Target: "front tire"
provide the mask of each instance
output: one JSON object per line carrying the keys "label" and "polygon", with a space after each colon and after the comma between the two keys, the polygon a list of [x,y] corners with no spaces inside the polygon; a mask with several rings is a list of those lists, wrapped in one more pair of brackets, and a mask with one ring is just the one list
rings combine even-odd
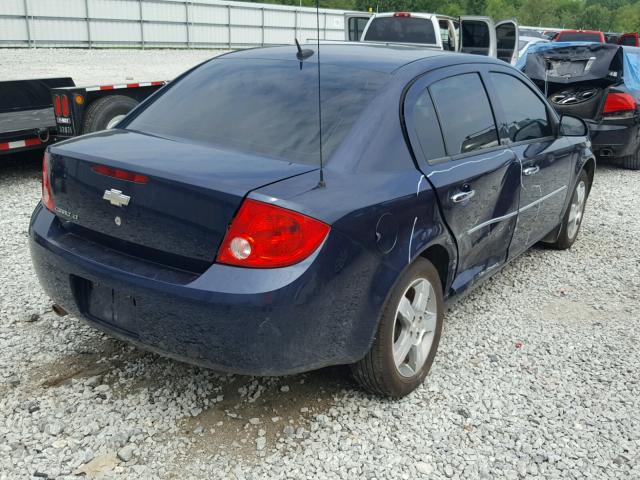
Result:
{"label": "front tire", "polygon": [[572,194],[571,201],[563,218],[559,235],[557,241],[549,245],[554,248],[563,250],[571,248],[577,238],[583,218],[585,208],[590,189],[590,185],[589,178],[586,172],[582,171],[577,183]]}
{"label": "front tire", "polygon": [[426,259],[418,258],[400,278],[384,305],[375,340],[370,350],[364,358],[352,366],[353,375],[363,388],[373,393],[396,398],[402,397],[410,393],[421,384],[431,368],[437,351],[443,325],[444,305],[441,280],[435,267]]}

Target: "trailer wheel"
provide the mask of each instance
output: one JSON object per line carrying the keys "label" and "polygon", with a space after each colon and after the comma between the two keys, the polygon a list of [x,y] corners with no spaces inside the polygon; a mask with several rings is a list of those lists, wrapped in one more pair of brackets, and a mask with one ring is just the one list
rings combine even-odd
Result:
{"label": "trailer wheel", "polygon": [[122,95],[115,95],[101,98],[91,103],[87,108],[84,115],[82,133],[84,134],[94,132],[111,128],[138,104],[138,101],[130,97]]}

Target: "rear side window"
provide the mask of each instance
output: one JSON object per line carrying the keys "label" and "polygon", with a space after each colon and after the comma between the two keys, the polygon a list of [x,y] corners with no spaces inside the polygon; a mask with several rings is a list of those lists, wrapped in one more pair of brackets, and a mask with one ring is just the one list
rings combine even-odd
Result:
{"label": "rear side window", "polygon": [[434,29],[433,22],[429,19],[402,16],[395,17],[377,17],[373,19],[365,35],[364,41],[374,41],[398,43],[409,43],[436,44],[436,33]]}
{"label": "rear side window", "polygon": [[369,20],[369,18],[365,17],[350,17],[348,20],[348,27],[349,41],[359,41],[365,27]]}
{"label": "rear side window", "polygon": [[498,136],[492,110],[484,87],[477,73],[470,73],[447,78],[436,82],[429,88],[438,114],[448,155],[454,155],[491,147],[498,145]]}
{"label": "rear side window", "polygon": [[[226,58],[222,57],[206,63],[175,83],[123,127],[168,138],[187,140],[259,155],[281,158],[299,163],[317,165],[319,160],[318,83],[316,63],[310,62]],[[322,115],[323,155],[326,160],[346,136],[363,110],[372,100],[377,92],[388,80],[388,74],[327,64],[322,66]]]}
{"label": "rear side window", "polygon": [[442,135],[433,103],[428,91],[426,89],[418,100],[413,109],[412,118],[413,127],[421,149],[423,154],[427,161],[434,160],[446,156]]}
{"label": "rear side window", "polygon": [[510,75],[496,72],[491,72],[491,79],[498,94],[506,122],[505,128],[511,141],[516,142],[531,140],[550,136],[552,132],[548,117],[546,106],[539,97],[532,92],[522,81]]}

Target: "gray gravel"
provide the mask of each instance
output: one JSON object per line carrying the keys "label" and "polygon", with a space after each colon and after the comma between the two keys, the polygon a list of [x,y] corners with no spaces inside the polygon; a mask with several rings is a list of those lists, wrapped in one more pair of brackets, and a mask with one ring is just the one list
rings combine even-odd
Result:
{"label": "gray gravel", "polygon": [[55,49],[51,48],[25,49],[6,49],[0,49],[0,81],[33,78],[64,77],[71,76],[78,85],[88,86],[92,85],[124,83],[134,81],[151,81],[172,79],[187,69],[223,52],[222,50],[179,50],[157,49],[146,50],[141,54],[140,50],[132,49]]}
{"label": "gray gravel", "polygon": [[0,478],[24,478],[29,474],[74,478],[74,473],[107,474],[108,478],[464,478],[594,478],[640,479],[640,408],[638,314],[640,283],[640,228],[639,173],[601,166],[587,209],[586,219],[577,244],[567,253],[534,248],[451,309],[446,316],[445,331],[436,363],[425,385],[403,401],[391,402],[362,393],[353,385],[345,368],[334,368],[292,377],[262,379],[218,374],[144,353],[91,329],[75,318],[56,318],[34,277],[27,250],[27,222],[39,195],[38,160],[25,164],[18,162],[3,165],[0,182],[3,194],[2,229],[0,337]]}
{"label": "gray gravel", "polygon": [[27,249],[27,220],[40,195],[38,158],[22,157],[0,162],[0,245],[0,479],[41,477],[70,479],[83,474],[90,478],[217,478],[246,479],[309,478],[504,479],[537,478],[640,479],[640,388],[638,334],[640,291],[640,173],[600,166],[582,229],[574,249],[564,252],[533,248],[447,312],[439,354],[425,385],[405,399],[394,403],[362,393],[352,382],[346,369],[335,368],[284,378],[256,378],[219,374],[147,354],[87,327],[79,319],[55,317],[34,276]]}

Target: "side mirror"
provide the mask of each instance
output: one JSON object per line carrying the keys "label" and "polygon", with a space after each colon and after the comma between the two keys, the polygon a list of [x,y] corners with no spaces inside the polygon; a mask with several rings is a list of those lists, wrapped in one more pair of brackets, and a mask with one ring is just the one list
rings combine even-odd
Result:
{"label": "side mirror", "polygon": [[587,125],[581,118],[568,115],[563,115],[560,120],[560,134],[566,136],[587,136],[589,132]]}

